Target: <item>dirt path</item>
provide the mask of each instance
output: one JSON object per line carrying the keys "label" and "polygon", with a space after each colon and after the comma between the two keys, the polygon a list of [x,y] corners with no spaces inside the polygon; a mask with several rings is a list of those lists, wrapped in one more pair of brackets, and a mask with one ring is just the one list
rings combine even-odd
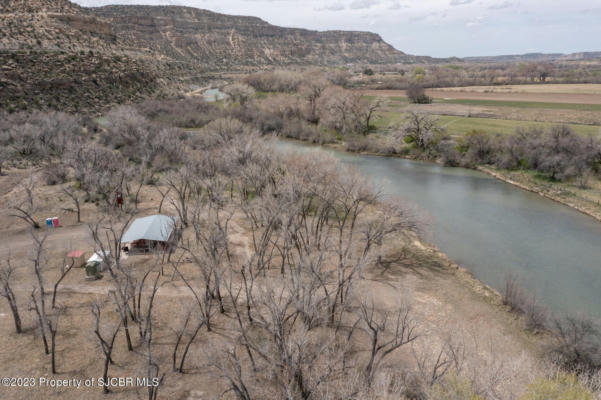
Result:
{"label": "dirt path", "polygon": [[[48,229],[44,227],[34,232],[40,235],[48,235],[46,241],[46,248],[51,249],[52,252],[63,252],[67,250],[82,248],[91,250],[93,246],[90,234],[90,230],[86,224],[80,224],[78,225]],[[18,229],[20,230],[1,231],[2,239],[0,242],[0,257],[4,257],[8,255],[15,256],[28,254],[31,248],[32,241],[29,229]]]}

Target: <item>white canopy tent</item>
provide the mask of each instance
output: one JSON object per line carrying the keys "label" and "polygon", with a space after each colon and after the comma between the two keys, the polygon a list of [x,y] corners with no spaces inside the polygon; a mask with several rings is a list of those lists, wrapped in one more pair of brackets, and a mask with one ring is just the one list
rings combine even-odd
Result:
{"label": "white canopy tent", "polygon": [[176,218],[171,216],[159,215],[154,215],[134,220],[127,231],[122,238],[121,243],[125,251],[142,252],[149,252],[159,248],[166,248],[173,239],[176,225]]}

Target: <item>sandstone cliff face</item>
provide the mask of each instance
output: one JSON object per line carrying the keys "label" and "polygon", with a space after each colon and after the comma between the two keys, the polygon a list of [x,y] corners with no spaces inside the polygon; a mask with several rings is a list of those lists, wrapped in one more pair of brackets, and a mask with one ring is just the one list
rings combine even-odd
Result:
{"label": "sandstone cliff face", "polygon": [[89,9],[80,7],[67,0],[1,0],[0,5],[0,112],[45,108],[73,111],[101,111],[112,104],[135,101],[146,96],[183,91],[192,83],[200,85],[208,72],[278,65],[343,65],[349,63],[386,63],[411,62],[414,58],[394,49],[375,34],[362,32],[321,32],[276,27],[257,18],[230,16],[184,7],[116,6]]}
{"label": "sandstone cliff face", "polygon": [[181,61],[201,63],[213,69],[226,69],[238,66],[258,66],[300,64],[323,65],[343,65],[349,63],[395,63],[412,61],[412,57],[404,54],[386,43],[376,34],[364,32],[345,32],[339,31],[319,32],[301,29],[283,28],[271,25],[259,18],[223,15],[204,10],[184,7],[120,6],[107,6],[99,8],[91,8],[91,12],[112,22],[114,30],[118,35],[141,47],[150,49],[171,58]]}

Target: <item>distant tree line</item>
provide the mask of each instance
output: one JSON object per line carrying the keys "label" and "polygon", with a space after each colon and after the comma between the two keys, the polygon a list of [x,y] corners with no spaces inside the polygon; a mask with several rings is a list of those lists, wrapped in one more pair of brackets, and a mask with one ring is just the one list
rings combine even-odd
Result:
{"label": "distant tree line", "polygon": [[374,74],[370,75],[363,73],[363,68],[356,67],[349,71],[353,75],[346,82],[347,87],[366,87],[374,89],[408,89],[411,84],[417,81],[425,88],[527,84],[562,83],[601,83],[601,61],[597,60],[590,62],[566,61],[547,62],[497,63],[476,63],[462,62],[443,64],[427,64],[416,66],[400,66],[396,65],[370,66]]}

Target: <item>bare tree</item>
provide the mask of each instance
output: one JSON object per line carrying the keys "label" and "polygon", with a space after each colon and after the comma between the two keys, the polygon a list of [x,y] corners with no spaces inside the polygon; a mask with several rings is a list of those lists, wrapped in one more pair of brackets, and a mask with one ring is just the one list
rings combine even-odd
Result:
{"label": "bare tree", "polygon": [[134,321],[136,316],[134,310],[137,308],[129,303],[135,300],[135,292],[136,282],[131,268],[126,268],[121,265],[121,240],[130,222],[133,218],[133,214],[126,214],[125,220],[119,221],[118,216],[112,216],[108,218],[103,218],[94,225],[89,224],[91,235],[99,251],[97,252],[102,258],[109,271],[114,287],[110,292],[118,311],[121,315],[127,346],[129,351],[133,351],[133,346],[129,329],[129,319]]}
{"label": "bare tree", "polygon": [[77,223],[81,223],[81,211],[80,198],[76,190],[72,188],[68,187],[62,187],[62,192],[68,196],[73,202],[74,203],[77,216]]}
{"label": "bare tree", "polygon": [[428,387],[432,387],[441,381],[449,371],[453,368],[457,373],[461,372],[461,366],[464,355],[461,348],[452,344],[449,340],[443,343],[438,351],[432,351],[429,349],[423,350],[420,355],[413,347],[412,350],[413,358],[415,359],[419,376],[420,383]]}
{"label": "bare tree", "polygon": [[0,296],[5,297],[9,304],[13,317],[16,333],[22,333],[22,322],[20,316],[16,297],[11,287],[11,281],[16,268],[11,263],[10,257],[8,257],[5,264],[3,263],[0,264]]}
{"label": "bare tree", "polygon": [[88,224],[91,236],[98,250],[99,255],[103,258],[112,276],[115,277],[115,268],[120,269],[121,251],[121,241],[126,230],[134,216],[132,212],[126,212],[125,215],[110,215],[102,218],[94,224]]}
{"label": "bare tree", "polygon": [[[138,312],[138,324],[140,337],[145,340],[150,335],[152,335],[152,328],[153,324],[152,315],[155,297],[160,287],[158,284],[161,274],[153,268],[152,270],[155,270],[156,274],[153,284],[150,288],[150,292],[147,296],[144,312]],[[142,298],[142,293],[144,289],[144,285],[145,279],[143,279],[138,289],[138,306],[141,310]]]}
{"label": "bare tree", "polygon": [[344,135],[363,132],[364,124],[362,112],[362,102],[360,94],[335,87],[331,87],[320,98],[319,109],[320,121]]}
{"label": "bare tree", "polygon": [[46,320],[48,329],[50,333],[51,345],[51,365],[52,373],[55,374],[57,373],[56,368],[56,337],[59,325],[59,321],[62,313],[64,311],[64,307],[58,307],[52,314],[48,315]]}
{"label": "bare tree", "polygon": [[[210,290],[206,290],[207,284],[205,280],[205,289],[204,293],[198,293],[201,292],[190,284],[189,279],[184,276],[179,267],[181,260],[172,263],[172,267],[174,268],[175,274],[181,278],[184,284],[190,291],[194,297],[198,306],[200,314],[200,319],[206,327],[207,331],[211,331],[211,319],[215,313],[213,309],[214,305],[214,301],[210,294]],[[185,246],[181,247],[186,250]]]}
{"label": "bare tree", "polygon": [[25,193],[25,199],[11,206],[12,213],[9,216],[19,218],[28,223],[33,229],[39,229],[40,227],[39,223],[35,220],[33,215],[36,211],[36,206],[34,200],[34,189],[35,187],[32,174],[28,179],[21,182],[20,186]]}
{"label": "bare tree", "polygon": [[441,128],[439,127],[437,119],[427,114],[413,112],[409,112],[406,118],[406,121],[402,131],[405,138],[416,144],[417,147],[422,150],[426,150],[434,140],[437,133],[441,132]]}
{"label": "bare tree", "polygon": [[177,212],[182,225],[186,228],[189,224],[188,217],[188,206],[193,190],[194,176],[195,174],[191,165],[189,164],[182,168],[168,173],[165,177],[165,182],[170,191],[176,196],[172,197],[169,197],[170,202]]}
{"label": "bare tree", "polygon": [[367,135],[372,129],[371,123],[375,116],[377,111],[384,107],[386,103],[385,99],[382,97],[378,97],[372,101],[363,104],[363,107],[359,108],[360,117],[364,122],[364,126],[362,131],[363,135]]}
{"label": "bare tree", "polygon": [[[172,354],[172,370],[184,374],[184,364],[191,347],[198,334],[205,323],[205,320],[201,317],[195,325],[194,323],[194,327],[191,331],[188,328],[192,315],[192,310],[189,310],[186,314],[183,324],[176,332],[176,340]],[[187,339],[182,353],[178,355],[178,351],[182,342],[187,335]]]}
{"label": "bare tree", "polygon": [[33,240],[32,253],[32,260],[31,258],[34,273],[37,281],[38,287],[33,289],[31,293],[31,304],[30,309],[34,310],[37,316],[40,333],[43,342],[45,353],[49,354],[48,342],[46,334],[47,324],[46,304],[44,283],[42,271],[45,260],[44,258],[45,252],[44,246],[47,236],[40,237],[32,232],[31,235]]}
{"label": "bare tree", "polygon": [[165,377],[165,373],[161,374],[159,365],[157,361],[153,358],[152,353],[152,334],[145,339],[146,349],[146,372],[148,395],[148,400],[156,400],[158,396],[159,389],[163,382]]}
{"label": "bare tree", "polygon": [[[116,337],[122,325],[122,320],[120,317],[117,323],[112,325],[108,329],[101,327],[101,305],[97,302],[92,305],[92,313],[95,318],[95,322],[94,333],[98,339],[100,346],[105,358],[103,370],[103,378],[104,382],[107,382],[109,365],[114,363],[112,359],[112,354]],[[106,384],[103,388],[104,394],[109,392],[108,386]]]}
{"label": "bare tree", "polygon": [[420,83],[415,81],[411,81],[408,86],[406,92],[407,97],[414,103],[419,104],[428,104],[432,103],[432,98],[426,95],[423,85]]}
{"label": "bare tree", "polygon": [[318,105],[318,101],[322,94],[330,83],[325,78],[319,78],[309,77],[302,85],[299,90],[300,92],[306,100],[309,106],[309,113],[308,118],[309,122],[315,123],[319,123]]}
{"label": "bare tree", "polygon": [[596,372],[601,370],[601,325],[590,318],[576,317],[567,317],[567,318],[555,320],[555,342],[550,350],[558,356],[561,364],[568,369],[578,371],[587,374]]}
{"label": "bare tree", "polygon": [[237,103],[243,106],[254,97],[255,91],[251,86],[241,83],[236,83],[225,87],[223,90],[229,97],[231,102]]}
{"label": "bare tree", "polygon": [[235,395],[238,400],[252,400],[253,398],[250,393],[248,381],[253,379],[244,375],[243,364],[238,355],[235,346],[230,349],[225,349],[219,354],[212,354],[209,356],[211,365],[219,371],[218,375],[227,380],[229,388]]}
{"label": "bare tree", "polygon": [[45,354],[50,354],[46,332],[47,327],[46,324],[46,314],[38,299],[38,294],[36,288],[33,288],[30,295],[31,301],[29,309],[34,311],[37,317],[39,330],[42,340],[44,348]]}
{"label": "bare tree", "polygon": [[165,199],[171,190],[171,188],[167,188],[166,190],[161,189],[159,186],[156,186],[156,189],[159,193],[161,197],[161,199],[159,203],[158,211],[156,211],[160,214],[162,211],[162,207]]}
{"label": "bare tree", "polygon": [[[418,336],[415,331],[417,326],[416,321],[411,318],[410,311],[410,307],[406,305],[402,305],[393,313],[377,310],[373,302],[364,300],[359,304],[359,317],[362,323],[364,331],[367,333],[370,339],[370,351],[369,360],[365,368],[367,381],[370,385],[373,381],[374,375],[385,358],[403,346],[415,340]],[[393,330],[388,338],[386,337],[389,324],[393,324]]]}
{"label": "bare tree", "polygon": [[56,300],[58,289],[58,287],[60,284],[75,265],[75,259],[73,259],[71,263],[71,264],[66,266],[64,262],[61,265],[61,274],[58,280],[55,282],[53,290],[52,299],[52,309],[56,308],[55,307]]}

